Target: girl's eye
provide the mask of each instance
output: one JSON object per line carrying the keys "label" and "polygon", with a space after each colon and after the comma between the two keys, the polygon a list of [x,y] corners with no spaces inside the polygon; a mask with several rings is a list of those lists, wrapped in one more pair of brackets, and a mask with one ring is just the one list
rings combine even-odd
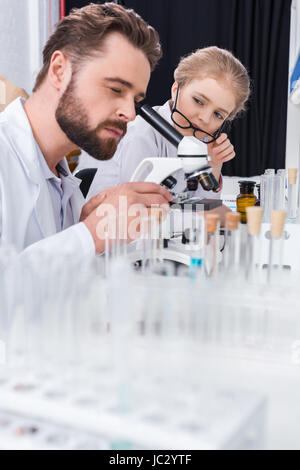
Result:
{"label": "girl's eye", "polygon": [[196,103],[197,104],[202,105],[203,103],[200,99],[193,97],[195,98],[193,98]]}
{"label": "girl's eye", "polygon": [[223,117],[220,113],[216,112],[215,112],[215,115],[218,119],[223,120],[225,119]]}
{"label": "girl's eye", "polygon": [[112,88],[110,89],[115,93],[121,93],[121,90],[120,89]]}

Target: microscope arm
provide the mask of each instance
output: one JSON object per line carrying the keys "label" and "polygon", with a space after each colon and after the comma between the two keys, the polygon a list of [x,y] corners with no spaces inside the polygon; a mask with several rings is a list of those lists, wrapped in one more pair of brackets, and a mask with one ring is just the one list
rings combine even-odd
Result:
{"label": "microscope arm", "polygon": [[182,168],[182,163],[181,159],[177,158],[164,158],[147,158],[142,161],[136,169],[134,173],[131,178],[131,182],[141,181],[141,177],[145,171],[150,169],[149,173],[144,181],[154,182],[159,184],[163,181],[170,175],[176,171]]}

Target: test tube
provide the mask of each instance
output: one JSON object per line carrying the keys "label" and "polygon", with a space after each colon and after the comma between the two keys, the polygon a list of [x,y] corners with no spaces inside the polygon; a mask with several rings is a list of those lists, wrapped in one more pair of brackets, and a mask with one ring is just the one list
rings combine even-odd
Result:
{"label": "test tube", "polygon": [[276,175],[272,172],[266,174],[261,176],[261,206],[264,210],[264,214],[263,216],[264,222],[270,222],[271,218],[271,214],[272,210],[281,210],[284,208],[285,188],[284,176],[281,174]]}
{"label": "test tube", "polygon": [[263,211],[261,207],[257,206],[252,207],[248,207],[246,210],[247,215],[248,233],[248,237],[246,249],[246,280],[256,282],[260,280],[260,276],[259,276],[256,268],[260,266],[260,234],[262,218]]}
{"label": "test tube", "polygon": [[219,242],[219,216],[216,214],[207,214],[205,219],[206,225],[206,238],[205,242],[204,255],[205,259],[204,261],[205,269],[205,273],[207,277],[212,278],[216,278],[218,273],[218,264]]}
{"label": "test tube", "polygon": [[109,242],[109,235],[107,231],[106,230],[105,237],[105,276],[108,277],[109,271],[109,261],[110,257]]}
{"label": "test tube", "polygon": [[149,217],[147,216],[141,218],[141,235],[142,249],[141,270],[144,275],[146,273],[149,256],[150,248],[150,238],[149,231],[150,233],[149,226]]}
{"label": "test tube", "polygon": [[142,251],[142,273],[150,272],[149,271],[151,265],[151,267],[155,264],[154,261],[156,258],[156,240],[152,238],[156,235],[154,219],[149,215],[142,218],[141,221],[141,229]]}
{"label": "test tube", "polygon": [[297,217],[297,194],[296,190],[297,188],[296,184],[297,180],[297,168],[289,168],[288,171],[288,208],[287,217],[290,221],[294,221]]}
{"label": "test tube", "polygon": [[110,314],[110,319],[112,339],[112,348],[114,371],[116,374],[116,403],[118,411],[123,412],[127,412],[130,405],[130,389],[131,379],[130,375],[133,362],[131,353],[134,339],[133,335],[134,329],[134,313],[131,309],[132,305],[131,301],[133,294],[131,291],[132,285],[131,281],[132,271],[131,267],[125,258],[120,257],[114,259],[111,264],[110,275],[108,281],[108,294]]}
{"label": "test tube", "polygon": [[203,270],[204,248],[205,221],[203,215],[195,214],[195,221],[196,223],[194,228],[188,230],[188,234],[190,253],[190,264],[189,275],[192,280],[202,278],[204,274]]}
{"label": "test tube", "polygon": [[108,278],[111,263],[117,254],[118,235],[117,224],[117,219],[115,215],[109,214],[107,217],[105,226],[103,228],[104,231],[102,235],[104,237],[105,247],[104,255],[105,259],[105,274]]}
{"label": "test tube", "polygon": [[285,186],[286,180],[285,182],[286,170],[284,169],[278,169],[277,171],[277,175],[278,175],[280,179],[279,188],[279,204],[277,208],[279,210],[285,210],[286,208]]}
{"label": "test tube", "polygon": [[151,208],[151,222],[152,254],[152,264],[156,264],[163,261],[162,257],[163,253],[163,245],[162,228],[163,212],[161,208]]}
{"label": "test tube", "polygon": [[266,187],[266,182],[267,178],[266,175],[261,175],[260,180],[260,208],[261,206],[263,210],[263,214],[265,212],[266,198],[265,199]]}
{"label": "test tube", "polygon": [[225,221],[226,228],[225,237],[224,260],[224,269],[226,273],[230,272],[236,275],[240,267],[240,259],[241,237],[239,226],[241,217],[239,213],[230,213],[232,212],[226,214]]}
{"label": "test tube", "polygon": [[128,225],[127,214],[125,210],[124,210],[119,213],[118,226],[117,224],[118,230],[119,251],[119,255],[126,258],[128,253],[127,246],[128,248]]}
{"label": "test tube", "polygon": [[274,176],[271,174],[266,174],[261,176],[261,206],[263,209],[263,218],[264,222],[270,222],[271,214],[272,208],[273,210],[274,192]]}
{"label": "test tube", "polygon": [[283,199],[282,192],[283,189],[282,184],[282,178],[278,174],[273,176],[273,200],[271,206],[271,210],[283,210],[282,205],[282,197]]}
{"label": "test tube", "polygon": [[286,211],[272,210],[271,233],[271,237],[269,247],[268,273],[267,278],[269,283],[276,274],[280,274],[282,270],[282,264],[283,242],[283,231],[286,214]]}

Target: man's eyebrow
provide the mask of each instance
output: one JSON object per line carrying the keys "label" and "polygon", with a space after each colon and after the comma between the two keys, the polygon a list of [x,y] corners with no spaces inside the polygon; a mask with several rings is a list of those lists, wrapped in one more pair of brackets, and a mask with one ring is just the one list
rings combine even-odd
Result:
{"label": "man's eyebrow", "polygon": [[[202,93],[198,93],[199,96],[201,96],[209,102],[212,102],[209,98]],[[228,111],[223,109],[219,107],[216,108],[218,109],[222,112],[228,115],[231,114]]]}
{"label": "man's eyebrow", "polygon": [[[125,80],[118,77],[107,77],[103,80],[107,82],[118,83],[124,86],[129,89],[131,89],[133,88],[133,84]],[[142,92],[137,95],[137,96],[143,98],[145,98],[146,94]]]}

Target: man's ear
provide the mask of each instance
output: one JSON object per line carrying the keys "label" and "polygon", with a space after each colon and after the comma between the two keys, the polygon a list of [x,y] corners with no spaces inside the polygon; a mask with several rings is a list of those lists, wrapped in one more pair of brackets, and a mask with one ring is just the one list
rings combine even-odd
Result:
{"label": "man's ear", "polygon": [[171,89],[171,97],[173,102],[174,102],[176,93],[178,88],[178,83],[175,81],[172,86]]}
{"label": "man's ear", "polygon": [[59,91],[63,88],[65,88],[65,83],[68,83],[70,78],[71,72],[70,62],[69,61],[62,51],[58,50],[52,54],[48,73],[48,77],[53,87]]}

